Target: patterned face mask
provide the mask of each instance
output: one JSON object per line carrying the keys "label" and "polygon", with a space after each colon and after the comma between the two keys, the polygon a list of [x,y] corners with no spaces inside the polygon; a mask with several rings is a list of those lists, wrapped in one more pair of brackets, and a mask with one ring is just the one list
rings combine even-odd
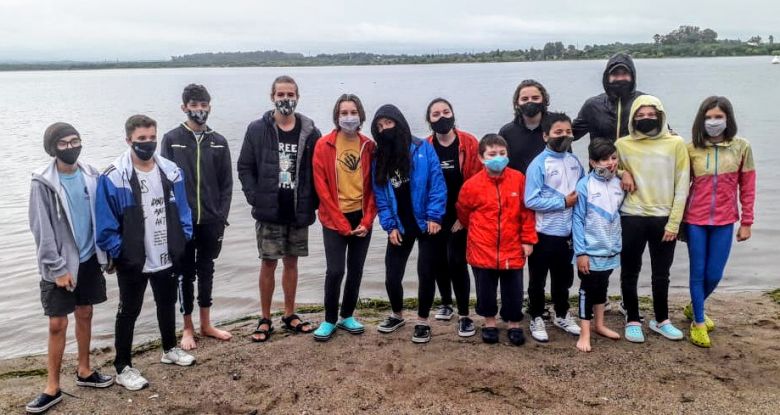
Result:
{"label": "patterned face mask", "polygon": [[597,176],[607,181],[611,180],[615,175],[615,172],[611,171],[610,170],[609,168],[602,166],[595,166],[593,170],[596,176]]}
{"label": "patterned face mask", "polygon": [[209,115],[209,111],[203,110],[198,110],[194,111],[190,110],[187,113],[188,118],[197,124],[202,126],[202,125],[206,124]]}
{"label": "patterned face mask", "polygon": [[281,114],[285,116],[292,115],[297,105],[297,100],[293,99],[288,99],[284,99],[278,100],[274,102],[276,110]]}

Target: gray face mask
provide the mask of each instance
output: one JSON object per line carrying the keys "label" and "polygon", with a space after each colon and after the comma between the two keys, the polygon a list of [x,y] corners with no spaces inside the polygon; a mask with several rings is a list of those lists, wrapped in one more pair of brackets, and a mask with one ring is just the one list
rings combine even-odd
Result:
{"label": "gray face mask", "polygon": [[725,131],[727,124],[725,119],[712,119],[708,120],[705,120],[704,125],[707,133],[709,137],[717,137],[721,135]]}
{"label": "gray face mask", "polygon": [[615,173],[611,171],[606,167],[600,166],[595,166],[593,169],[595,175],[607,181],[611,180],[614,176],[615,178]]}
{"label": "gray face mask", "polygon": [[358,131],[361,122],[359,116],[347,115],[345,116],[341,116],[338,121],[340,129],[347,134],[353,134]]}

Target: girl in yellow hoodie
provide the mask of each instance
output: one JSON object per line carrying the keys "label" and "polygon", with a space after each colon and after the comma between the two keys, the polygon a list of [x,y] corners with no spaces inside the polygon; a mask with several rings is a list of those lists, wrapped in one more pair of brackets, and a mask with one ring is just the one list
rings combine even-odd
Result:
{"label": "girl in yellow hoodie", "polygon": [[655,319],[650,321],[649,328],[671,340],[683,339],[683,333],[673,325],[668,317],[668,297],[669,277],[678,233],[684,210],[689,187],[689,159],[685,143],[682,137],[670,133],[667,127],[667,118],[661,101],[654,96],[644,95],[636,98],[630,112],[629,135],[622,137],[616,142],[621,169],[629,173],[623,180],[633,179],[636,188],[628,194],[621,208],[621,219],[623,243],[621,258],[621,289],[627,317],[625,336],[627,340],[639,343],[644,342],[638,307],[637,283],[642,264],[642,256],[646,245],[650,246],[653,304]]}

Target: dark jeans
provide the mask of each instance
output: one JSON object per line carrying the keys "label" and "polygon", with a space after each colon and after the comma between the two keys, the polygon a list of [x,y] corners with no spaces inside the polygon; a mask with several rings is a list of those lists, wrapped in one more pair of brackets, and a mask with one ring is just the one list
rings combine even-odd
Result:
{"label": "dark jeans", "polygon": [[638,299],[637,284],[642,265],[642,258],[646,245],[649,245],[651,265],[653,305],[655,317],[658,322],[662,322],[668,318],[668,294],[670,269],[673,263],[676,241],[668,242],[663,242],[664,229],[669,217],[656,217],[622,216],[621,220],[622,230],[621,277],[621,289],[628,322],[640,322]]}
{"label": "dark jeans", "polygon": [[523,280],[522,269],[514,270],[500,270],[471,267],[474,274],[477,295],[476,314],[485,317],[493,317],[499,314],[497,302],[497,293],[499,282],[501,293],[501,305],[500,316],[504,321],[513,322],[520,322],[523,317],[522,309],[523,295]]}
{"label": "dark jeans", "polygon": [[565,237],[554,236],[538,233],[538,242],[534,247],[532,255],[528,258],[529,270],[529,282],[528,291],[529,305],[528,310],[531,318],[542,317],[545,307],[545,288],[548,271],[550,275],[551,289],[551,296],[557,317],[564,317],[569,309],[569,290],[573,284],[574,274],[574,269],[572,264],[573,252],[571,236]]}
{"label": "dark jeans", "polygon": [[591,320],[593,317],[593,306],[599,304],[605,304],[607,301],[607,296],[609,277],[614,270],[598,271],[590,270],[589,274],[577,273],[580,279],[579,302],[579,318],[582,320]]}
{"label": "dark jeans", "polygon": [[117,278],[119,289],[119,303],[115,327],[115,342],[116,356],[114,365],[118,373],[126,366],[132,366],[131,359],[131,352],[135,323],[142,307],[147,281],[151,284],[157,311],[157,318],[164,352],[175,347],[177,342],[175,330],[177,281],[171,268],[154,273],[126,272],[119,270]]}
{"label": "dark jeans", "polygon": [[[365,237],[351,236],[344,236],[333,230],[323,227],[323,239],[327,264],[324,289],[325,321],[335,324],[337,320],[341,287],[346,267],[347,276],[344,286],[340,315],[343,319],[352,316],[358,300],[364,265],[371,238],[371,230]],[[353,229],[358,226],[362,217],[362,212],[358,211],[345,214]]]}
{"label": "dark jeans", "polygon": [[418,232],[408,232],[402,236],[402,242],[400,246],[393,245],[388,240],[385,259],[386,275],[385,283],[393,312],[398,313],[402,311],[403,305],[403,282],[407,261],[416,241],[418,241],[418,259],[417,263],[418,285],[418,316],[424,318],[428,318],[435,294],[435,279],[432,270],[434,247],[434,241],[430,235]]}
{"label": "dark jeans", "polygon": [[214,261],[220,253],[224,231],[224,225],[220,223],[193,225],[193,236],[186,246],[185,255],[182,261],[179,285],[179,293],[180,311],[185,315],[190,315],[194,307],[194,284],[197,276],[198,294],[198,304],[202,309],[212,306],[212,292],[214,269]]}
{"label": "dark jeans", "polygon": [[452,293],[454,289],[458,310],[458,315],[469,316],[470,279],[467,267],[466,256],[466,229],[454,233],[448,228],[442,230],[437,234],[433,236],[435,248],[433,270],[443,305],[453,305]]}

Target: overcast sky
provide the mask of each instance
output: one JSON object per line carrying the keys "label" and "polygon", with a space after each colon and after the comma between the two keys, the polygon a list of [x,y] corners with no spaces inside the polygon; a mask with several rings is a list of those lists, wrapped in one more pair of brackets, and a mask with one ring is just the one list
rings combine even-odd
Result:
{"label": "overcast sky", "polygon": [[368,0],[229,0],[215,1],[169,0],[0,0],[0,60],[117,60],[166,59],[173,55],[202,52],[266,50],[271,49],[308,54],[359,51],[387,53],[425,53],[542,47],[546,41],[560,41],[582,47],[587,44],[616,42],[649,42],[655,33],[664,34],[683,24],[712,28],[723,38],[747,38],[757,34],[766,39],[771,33],[780,36],[780,2],[772,0],[706,1],[669,0],[637,1],[589,0],[453,0],[443,1],[413,0],[376,1]]}

